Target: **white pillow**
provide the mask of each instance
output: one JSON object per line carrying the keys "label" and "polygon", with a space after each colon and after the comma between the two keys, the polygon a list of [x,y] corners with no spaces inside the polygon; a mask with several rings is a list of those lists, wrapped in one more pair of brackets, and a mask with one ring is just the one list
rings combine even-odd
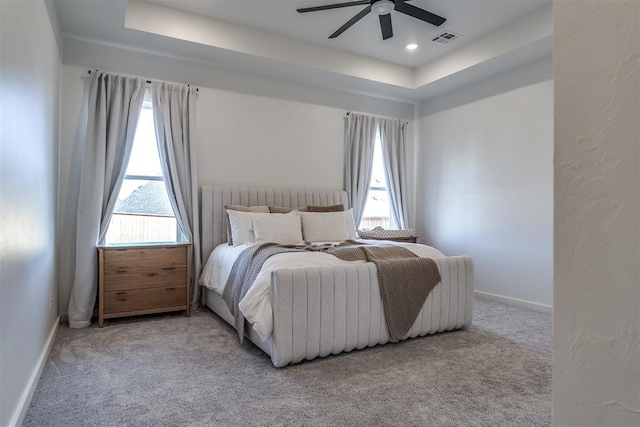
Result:
{"label": "white pillow", "polygon": [[260,244],[269,242],[288,245],[304,244],[302,235],[301,220],[298,211],[295,210],[287,214],[273,214],[265,218],[257,218],[252,221],[254,235],[256,244]]}
{"label": "white pillow", "polygon": [[349,209],[349,210],[344,212],[345,226],[346,224],[348,235],[349,233],[349,239],[353,240],[358,238],[358,235],[353,215],[353,209]]}
{"label": "white pillow", "polygon": [[337,242],[357,238],[357,233],[353,219],[352,210],[347,211],[333,212],[300,212],[302,220],[302,228],[304,240],[308,242]]}
{"label": "white pillow", "polygon": [[254,243],[255,240],[252,229],[252,222],[254,219],[267,217],[271,215],[270,213],[261,213],[237,211],[229,209],[225,211],[229,214],[229,221],[231,229],[233,242],[233,246],[235,246],[247,243]]}

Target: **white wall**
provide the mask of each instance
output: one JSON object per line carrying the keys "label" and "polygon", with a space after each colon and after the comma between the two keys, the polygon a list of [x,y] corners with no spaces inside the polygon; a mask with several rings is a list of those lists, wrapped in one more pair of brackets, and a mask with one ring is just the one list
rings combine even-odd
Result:
{"label": "white wall", "polygon": [[200,183],[264,185],[333,188],[343,188],[343,117],[346,110],[329,107],[218,90],[202,88],[198,98],[198,174]]}
{"label": "white wall", "polygon": [[[0,426],[6,426],[17,422],[28,404],[30,387],[38,377],[38,362],[46,347],[47,339],[56,324],[57,314],[56,247],[55,241],[56,189],[60,61],[56,39],[44,1],[0,1],[0,50],[1,54],[0,101],[1,142],[0,149],[0,394]],[[53,297],[53,309],[49,308]]]}
{"label": "white wall", "polygon": [[635,0],[623,0],[612,2],[586,1],[555,1],[555,30],[555,225],[554,397],[554,426],[640,426],[640,204],[640,4]]}
{"label": "white wall", "polygon": [[422,241],[438,248],[448,255],[470,254],[475,264],[475,290],[482,292],[548,307],[552,306],[553,232],[553,92],[551,59],[545,59],[464,88],[436,99],[427,101],[420,106],[416,133],[419,141],[416,154],[417,228]]}
{"label": "white wall", "polygon": [[[83,130],[79,127],[84,80],[88,69],[99,69],[199,85],[197,138],[199,184],[227,184],[326,188],[343,188],[343,161],[344,115],[350,110],[384,116],[399,117],[409,121],[413,118],[413,105],[399,102],[315,88],[241,73],[209,68],[197,64],[109,47],[65,40],[65,47],[62,83],[61,156],[60,172],[61,227],[65,242],[73,242],[77,185],[78,147]],[[61,255],[60,286],[60,312],[66,313],[71,284],[72,246],[63,243]],[[408,139],[412,141],[413,135],[409,126]]]}

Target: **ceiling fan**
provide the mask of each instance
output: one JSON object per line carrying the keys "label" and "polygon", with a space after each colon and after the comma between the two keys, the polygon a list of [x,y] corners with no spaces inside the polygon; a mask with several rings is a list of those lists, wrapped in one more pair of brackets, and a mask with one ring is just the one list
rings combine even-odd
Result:
{"label": "ceiling fan", "polygon": [[362,0],[342,3],[296,9],[300,13],[305,13],[347,7],[362,5],[369,5],[353,17],[337,30],[329,36],[330,40],[337,37],[372,11],[379,16],[379,18],[383,40],[393,37],[393,32],[390,12],[394,10],[436,26],[442,25],[447,19],[440,16],[406,3],[406,0]]}

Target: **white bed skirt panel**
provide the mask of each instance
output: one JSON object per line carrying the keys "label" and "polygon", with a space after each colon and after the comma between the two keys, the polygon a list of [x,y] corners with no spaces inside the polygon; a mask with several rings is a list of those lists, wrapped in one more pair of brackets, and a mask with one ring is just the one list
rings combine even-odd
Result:
{"label": "white bed skirt panel", "polygon": [[[377,281],[376,266],[371,263],[342,266],[275,270],[271,277],[271,300],[274,316],[274,326],[271,338],[265,342],[261,341],[252,330],[248,330],[247,337],[271,356],[274,366],[279,367],[298,362],[387,343],[389,338]],[[473,266],[470,257],[449,257],[435,260],[441,273],[442,280],[430,293],[412,328],[403,339],[462,328],[471,324],[473,305]],[[208,297],[207,304],[230,324],[233,318],[221,314]]]}

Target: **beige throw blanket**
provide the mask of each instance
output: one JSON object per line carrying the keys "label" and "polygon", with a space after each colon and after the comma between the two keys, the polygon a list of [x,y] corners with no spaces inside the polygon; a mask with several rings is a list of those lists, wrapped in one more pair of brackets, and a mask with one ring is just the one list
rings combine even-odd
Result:
{"label": "beige throw blanket", "polygon": [[399,341],[410,330],[427,298],[432,289],[442,280],[436,263],[432,259],[419,257],[409,250],[400,246],[387,244],[377,245],[365,245],[352,241],[346,241],[326,252],[346,261],[362,260],[375,263],[377,270],[379,287],[384,309],[385,318],[389,333],[391,342]]}

